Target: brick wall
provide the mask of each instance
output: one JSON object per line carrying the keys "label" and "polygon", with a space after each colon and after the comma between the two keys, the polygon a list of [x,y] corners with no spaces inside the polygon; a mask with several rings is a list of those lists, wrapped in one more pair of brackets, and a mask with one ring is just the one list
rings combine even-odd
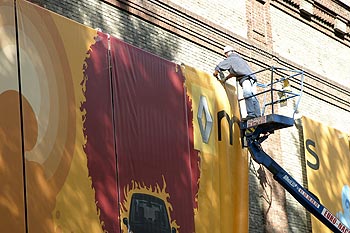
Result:
{"label": "brick wall", "polygon": [[[350,62],[350,47],[341,43],[337,43],[330,37],[322,32],[303,23],[300,20],[290,16],[284,12],[275,7],[271,7],[271,17],[272,33],[274,41],[273,46],[273,50],[281,56],[286,58],[301,66],[305,67],[313,71],[319,75],[324,76],[345,86],[350,87],[350,67],[346,65],[349,60]],[[288,31],[286,31],[286,25],[288,25]]]}
{"label": "brick wall", "polygon": [[199,16],[206,19],[211,22],[224,28],[242,37],[247,38],[247,22],[246,3],[245,1],[237,0],[225,1],[227,0],[217,0],[215,1],[209,0],[193,1],[181,0],[168,0],[171,2],[185,9],[190,12],[190,14],[194,13]]}
{"label": "brick wall", "polygon": [[[154,1],[128,0],[63,0],[59,1],[47,0],[30,0],[33,2],[78,22],[94,28],[99,28],[103,31],[152,53],[175,62],[184,63],[210,73],[217,62],[223,58],[221,54],[223,45],[230,44],[251,64],[253,71],[272,65],[306,70],[305,89],[299,109],[300,114],[350,133],[350,69],[346,63],[349,59],[350,42],[348,33],[339,34],[334,31],[336,19],[349,18],[349,8],[329,0],[313,1],[314,14],[306,17],[300,13],[299,8],[302,0],[271,0],[197,1],[175,0]],[[251,160],[250,167],[250,199],[249,232],[311,232],[310,214],[275,182],[267,171]],[[266,151],[300,182],[306,186],[306,178],[302,132],[301,125],[281,130],[270,137],[264,145]],[[262,82],[268,79],[261,78]],[[258,176],[267,180],[261,180]]]}

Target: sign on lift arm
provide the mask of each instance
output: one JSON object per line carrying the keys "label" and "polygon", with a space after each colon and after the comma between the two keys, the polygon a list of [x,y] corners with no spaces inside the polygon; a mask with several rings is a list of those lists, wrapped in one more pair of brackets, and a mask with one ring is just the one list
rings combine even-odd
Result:
{"label": "sign on lift arm", "polygon": [[325,218],[329,220],[340,232],[345,233],[350,233],[350,229],[349,229],[337,218],[329,211],[325,208],[324,208],[321,213]]}

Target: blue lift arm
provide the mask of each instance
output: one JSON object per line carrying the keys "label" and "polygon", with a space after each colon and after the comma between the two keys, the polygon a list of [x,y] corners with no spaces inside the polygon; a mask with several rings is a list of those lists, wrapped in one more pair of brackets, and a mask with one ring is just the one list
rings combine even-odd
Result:
{"label": "blue lift arm", "polygon": [[318,199],[310,192],[301,185],[276,162],[266,153],[263,150],[261,144],[274,130],[292,126],[294,121],[293,118],[286,117],[281,115],[272,114],[242,122],[240,126],[245,144],[253,158],[257,163],[261,164],[269,170],[273,175],[274,179],[278,182],[303,206],[312,214],[334,232],[341,233],[350,233],[350,229],[345,226],[341,221],[322,205]]}
{"label": "blue lift arm", "polygon": [[[350,233],[350,229],[344,225],[341,221],[322,205],[317,197],[301,185],[264,151],[261,145],[262,142],[267,139],[269,135],[275,131],[284,128],[294,126],[294,115],[298,107],[303,89],[304,72],[300,70],[281,68],[271,66],[254,73],[255,75],[265,73],[263,77],[267,77],[266,72],[270,72],[270,82],[263,84],[258,84],[258,87],[264,90],[254,95],[263,97],[264,102],[262,112],[263,116],[240,122],[241,138],[243,147],[247,147],[253,159],[258,163],[264,166],[272,173],[275,180],[281,185],[303,206],[312,214],[332,231],[338,233]],[[287,99],[294,98],[294,106],[293,117],[289,117],[284,115],[275,114],[275,105],[279,103],[286,103]],[[265,115],[266,112],[270,112],[272,114]],[[240,102],[247,98],[239,99]],[[238,95],[239,88],[237,88],[237,97]]]}

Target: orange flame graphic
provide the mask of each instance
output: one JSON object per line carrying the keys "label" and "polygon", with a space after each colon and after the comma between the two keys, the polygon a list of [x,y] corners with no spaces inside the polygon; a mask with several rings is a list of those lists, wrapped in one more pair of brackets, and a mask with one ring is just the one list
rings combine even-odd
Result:
{"label": "orange flame graphic", "polygon": [[[166,182],[164,176],[162,176],[163,182],[163,188],[161,188],[157,183],[153,188],[151,185],[148,187],[143,183],[138,182],[133,180],[131,182],[131,186],[127,185],[124,189],[124,195],[125,199],[122,203],[120,213],[121,221],[125,218],[129,218],[130,212],[130,207],[132,200],[132,198],[133,194],[140,193],[156,197],[164,201],[170,225],[171,228],[175,228],[177,233],[180,226],[177,225],[176,220],[172,220],[171,217],[170,212],[174,210],[168,199],[170,198],[170,194],[166,192]],[[127,227],[125,224],[121,223],[122,232],[128,232]]]}

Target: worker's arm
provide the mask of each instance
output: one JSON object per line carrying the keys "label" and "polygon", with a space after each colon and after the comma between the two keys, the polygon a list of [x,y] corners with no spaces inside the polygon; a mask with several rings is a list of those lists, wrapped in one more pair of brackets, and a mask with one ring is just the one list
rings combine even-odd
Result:
{"label": "worker's arm", "polygon": [[221,80],[218,76],[218,75],[220,72],[216,70],[215,70],[213,74],[214,77],[221,82],[225,82],[229,79],[233,77],[235,77],[235,75],[231,73],[229,73],[226,77],[222,78],[224,75],[222,74]]}
{"label": "worker's arm", "polygon": [[229,79],[233,77],[234,77],[236,76],[232,73],[230,73],[224,78],[223,82],[225,82]]}
{"label": "worker's arm", "polygon": [[215,77],[220,81],[225,81],[229,78],[233,77],[235,75],[230,73],[228,76],[227,75],[224,79],[222,76],[220,80],[217,75],[223,71],[231,71],[232,65],[231,67],[232,61],[232,59],[230,58],[226,58],[218,64],[215,68],[213,75]]}

